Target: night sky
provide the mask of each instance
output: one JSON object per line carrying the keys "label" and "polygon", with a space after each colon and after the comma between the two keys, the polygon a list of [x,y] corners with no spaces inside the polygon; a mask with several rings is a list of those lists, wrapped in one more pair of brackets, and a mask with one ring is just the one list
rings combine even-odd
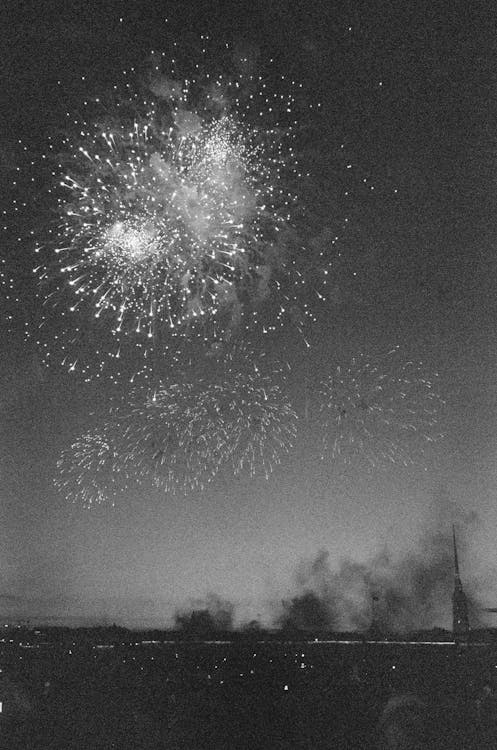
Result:
{"label": "night sky", "polygon": [[[0,618],[62,623],[117,622],[133,626],[170,624],[176,610],[203,606],[216,597],[234,603],[236,624],[256,618],[269,625],[280,616],[282,603],[309,589],[325,597],[333,587],[345,586],[352,562],[403,587],[409,565],[443,566],[452,522],[457,526],[463,582],[482,606],[496,606],[497,451],[496,258],[495,186],[497,54],[492,3],[394,3],[386,2],[227,3],[205,4],[145,2],[59,3],[7,3],[1,33],[0,186],[3,215],[0,378],[0,557],[1,561]],[[201,33],[245,51],[263,69],[266,60],[303,84],[308,132],[301,138],[302,162],[311,175],[300,190],[301,206],[312,206],[304,242],[311,243],[331,232],[339,237],[326,299],[318,307],[317,322],[307,329],[310,348],[290,325],[257,342],[260,348],[290,364],[288,389],[301,422],[294,447],[270,476],[237,476],[225,469],[203,490],[168,495],[147,487],[127,491],[116,501],[86,509],[58,494],[53,486],[57,458],[122,388],[105,380],[88,382],[61,367],[44,368],[33,339],[23,335],[37,314],[30,229],[36,237],[55,210],[47,198],[26,189],[26,208],[15,213],[27,154],[40,154],[49,135],[65,127],[65,111],[78,111],[83,94],[105,92],[128,68],[145,65],[152,49],[167,51],[171,39],[187,48]],[[439,409],[437,428],[445,437],[414,454],[414,464],[371,467],[358,451],[349,464],[320,453],[316,383],[356,355],[380,356],[399,346],[406,360],[421,361],[428,376],[438,373],[437,390],[446,405]],[[450,625],[450,586],[446,587],[422,624]],[[367,611],[370,593],[354,577],[354,596]],[[350,626],[345,613],[338,624]]]}

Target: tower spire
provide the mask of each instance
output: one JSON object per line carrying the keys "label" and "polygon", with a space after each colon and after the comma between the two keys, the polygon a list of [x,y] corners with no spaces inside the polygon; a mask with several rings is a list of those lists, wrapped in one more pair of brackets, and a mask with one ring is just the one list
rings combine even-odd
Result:
{"label": "tower spire", "polygon": [[456,541],[455,528],[453,524],[452,528],[453,534],[454,566],[454,589],[452,598],[453,608],[453,628],[454,640],[458,643],[462,643],[467,642],[469,635],[469,624],[467,602],[466,597],[464,593],[460,576]]}
{"label": "tower spire", "polygon": [[460,582],[460,577],[458,559],[456,542],[455,529],[454,523],[452,526],[453,536],[454,563],[454,567],[455,579]]}

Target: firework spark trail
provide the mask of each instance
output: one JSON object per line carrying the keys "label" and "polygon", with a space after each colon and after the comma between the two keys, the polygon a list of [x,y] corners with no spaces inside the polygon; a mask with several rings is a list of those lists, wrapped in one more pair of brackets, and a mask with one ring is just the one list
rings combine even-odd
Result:
{"label": "firework spark trail", "polygon": [[322,432],[323,454],[348,463],[364,457],[370,466],[385,466],[391,464],[401,464],[405,466],[415,463],[424,453],[427,445],[442,437],[437,427],[438,417],[443,402],[436,390],[436,375],[432,378],[426,377],[422,364],[402,359],[401,350],[397,347],[382,357],[369,357],[363,353],[353,358],[348,365],[336,367],[335,371],[322,381],[319,388],[320,405],[319,418]]}

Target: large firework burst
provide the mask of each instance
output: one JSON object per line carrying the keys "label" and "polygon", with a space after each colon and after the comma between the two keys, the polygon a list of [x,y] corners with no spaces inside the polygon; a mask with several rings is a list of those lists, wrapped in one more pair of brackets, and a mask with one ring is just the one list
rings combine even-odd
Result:
{"label": "large firework burst", "polygon": [[[99,99],[86,101],[86,115],[72,120],[60,143],[53,137],[45,161],[51,168],[50,196],[57,213],[45,242],[38,244],[36,273],[39,278],[44,311],[39,334],[46,359],[85,372],[88,358],[98,352],[97,372],[103,372],[102,359],[123,360],[130,351],[138,355],[170,345],[171,337],[188,333],[222,339],[243,321],[248,327],[258,320],[260,304],[281,290],[279,278],[294,267],[287,261],[297,206],[297,187],[303,173],[296,156],[296,85],[283,77],[273,82],[239,69],[234,75],[214,74],[200,64],[183,77],[163,54],[155,57],[146,84],[128,75],[122,88],[116,85],[112,104],[103,105]],[[304,280],[297,276],[292,294],[280,295],[272,323],[277,326],[292,310],[292,295]]]}
{"label": "large firework burst", "polygon": [[416,462],[425,454],[426,445],[442,437],[438,428],[438,416],[443,402],[436,390],[437,375],[428,378],[422,363],[403,359],[400,349],[396,347],[385,355],[374,357],[363,354],[353,357],[347,365],[339,365],[319,386],[320,405],[319,418],[322,432],[323,454],[347,463],[364,458],[370,466],[384,466],[392,463],[406,465]]}
{"label": "large firework burst", "polygon": [[270,160],[257,139],[257,133],[241,126],[234,116],[224,112],[216,119],[203,119],[196,113],[183,109],[183,95],[170,108],[171,125],[167,129],[159,103],[154,104],[141,122],[123,123],[118,129],[95,134],[87,148],[80,145],[74,153],[74,176],[68,173],[60,183],[71,195],[58,199],[62,219],[59,229],[61,269],[74,289],[77,305],[90,302],[97,317],[108,315],[111,327],[153,335],[154,325],[181,326],[198,316],[211,316],[255,282],[258,267],[265,265],[265,249],[284,220],[279,204],[283,197],[275,190]]}

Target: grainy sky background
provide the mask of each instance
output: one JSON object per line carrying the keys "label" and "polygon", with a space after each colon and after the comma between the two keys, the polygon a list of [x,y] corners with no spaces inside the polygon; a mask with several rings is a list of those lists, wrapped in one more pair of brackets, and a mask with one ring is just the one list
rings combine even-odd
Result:
{"label": "grainy sky background", "polygon": [[[2,460],[0,495],[0,617],[55,618],[53,622],[118,621],[133,625],[168,624],[177,607],[199,606],[210,593],[234,602],[237,623],[258,616],[267,624],[278,614],[281,601],[315,585],[301,566],[328,551],[324,574],[330,581],[344,559],[372,566],[376,555],[389,549],[392,568],[411,551],[430,562],[436,533],[448,534],[453,520],[459,527],[463,579],[485,605],[497,604],[496,532],[497,528],[497,428],[495,138],[497,67],[493,3],[389,3],[137,3],[97,3],[9,3],[3,11],[1,37],[0,186],[6,226],[0,248],[6,272],[23,302],[20,306],[4,296],[0,362],[0,429]],[[108,385],[84,386],[62,370],[44,371],[33,348],[22,342],[23,312],[31,308],[30,249],[16,239],[22,228],[12,214],[12,177],[17,166],[18,138],[37,152],[52,129],[62,126],[64,109],[77,109],[83,75],[92,91],[106,90],[127,67],[143,65],[151,49],[167,49],[167,39],[186,40],[202,33],[256,52],[302,81],[307,101],[322,102],[317,141],[308,150],[312,191],[319,193],[322,226],[340,227],[347,216],[330,296],[312,333],[309,353],[288,331],[267,345],[292,359],[295,404],[302,413],[304,372],[312,384],[355,353],[382,353],[399,344],[408,358],[423,360],[427,372],[440,373],[439,392],[447,404],[438,419],[445,438],[412,467],[366,471],[363,460],[349,466],[319,458],[312,409],[295,449],[267,481],[222,475],[203,492],[165,497],[158,492],[131,492],[116,504],[85,510],[57,495],[52,485],[57,455],[88,423],[88,413],[106,402]],[[450,624],[448,590],[430,624]],[[361,186],[363,177],[375,186],[374,196]],[[32,208],[40,217],[51,208],[43,204]]]}

